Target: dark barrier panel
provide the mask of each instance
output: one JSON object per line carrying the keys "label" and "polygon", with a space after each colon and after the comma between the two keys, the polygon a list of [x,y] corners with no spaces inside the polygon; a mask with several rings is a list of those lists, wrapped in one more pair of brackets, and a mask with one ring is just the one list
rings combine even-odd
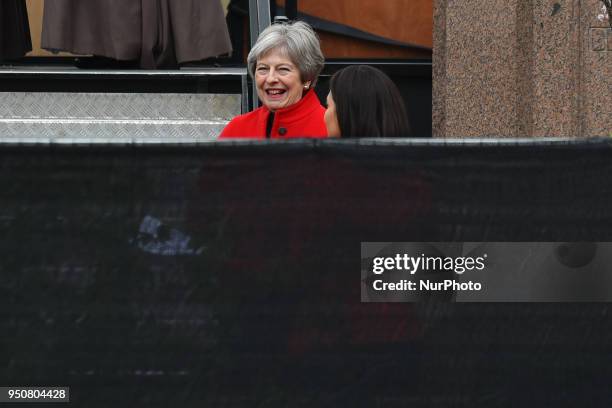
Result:
{"label": "dark barrier panel", "polygon": [[0,385],[70,386],[72,406],[289,406],[293,407],[386,406],[600,406],[612,403],[608,389],[612,371],[610,308],[608,304],[452,304],[433,301],[413,304],[360,304],[360,241],[612,241],[612,148],[607,141],[546,143],[452,144],[296,141],[289,143],[242,143],[184,147],[8,146],[0,147],[0,318]]}

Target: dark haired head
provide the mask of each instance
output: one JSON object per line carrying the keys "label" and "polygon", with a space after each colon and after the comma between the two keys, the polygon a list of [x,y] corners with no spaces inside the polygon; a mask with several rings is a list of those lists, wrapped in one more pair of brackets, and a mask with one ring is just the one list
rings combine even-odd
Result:
{"label": "dark haired head", "polygon": [[409,137],[410,129],[403,100],[396,86],[386,74],[375,68],[365,65],[355,65],[343,69],[334,74],[331,79],[330,86],[331,95],[335,105],[338,123],[342,137]]}

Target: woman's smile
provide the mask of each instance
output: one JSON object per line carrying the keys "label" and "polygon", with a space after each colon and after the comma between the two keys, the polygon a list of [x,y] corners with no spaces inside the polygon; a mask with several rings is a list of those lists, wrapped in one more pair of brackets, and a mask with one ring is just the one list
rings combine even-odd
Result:
{"label": "woman's smile", "polygon": [[287,92],[283,89],[274,88],[272,89],[266,89],[266,94],[268,95],[268,99],[278,101],[284,99],[285,96]]}

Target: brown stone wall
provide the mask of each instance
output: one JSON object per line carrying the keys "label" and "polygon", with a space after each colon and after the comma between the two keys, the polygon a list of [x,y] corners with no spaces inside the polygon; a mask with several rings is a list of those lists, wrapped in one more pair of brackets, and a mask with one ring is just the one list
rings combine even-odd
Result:
{"label": "brown stone wall", "polygon": [[[581,13],[580,18],[581,26],[585,28],[580,40],[580,47],[585,51],[580,63],[581,72],[579,78],[581,90],[580,108],[582,113],[579,124],[581,133],[586,136],[612,136],[612,30],[607,22],[600,22],[594,17],[596,13],[594,11],[590,13]],[[589,4],[596,4],[600,8],[601,3],[593,0]]]}
{"label": "brown stone wall", "polygon": [[468,0],[459,2],[436,0],[434,12],[434,45],[433,132],[436,137],[573,137],[606,136],[612,132],[612,72],[610,61],[612,35],[608,23],[596,20],[602,4],[599,0]]}

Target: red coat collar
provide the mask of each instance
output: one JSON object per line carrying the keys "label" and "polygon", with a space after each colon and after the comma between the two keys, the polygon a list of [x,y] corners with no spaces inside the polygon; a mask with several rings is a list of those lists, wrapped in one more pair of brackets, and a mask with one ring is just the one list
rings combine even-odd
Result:
{"label": "red coat collar", "polygon": [[[290,123],[300,121],[316,112],[317,109],[320,109],[321,105],[317,96],[313,89],[309,89],[306,93],[298,102],[288,107],[276,110],[275,112],[275,121],[282,121],[282,123]],[[265,111],[267,117],[270,112],[265,106],[262,107]]]}

